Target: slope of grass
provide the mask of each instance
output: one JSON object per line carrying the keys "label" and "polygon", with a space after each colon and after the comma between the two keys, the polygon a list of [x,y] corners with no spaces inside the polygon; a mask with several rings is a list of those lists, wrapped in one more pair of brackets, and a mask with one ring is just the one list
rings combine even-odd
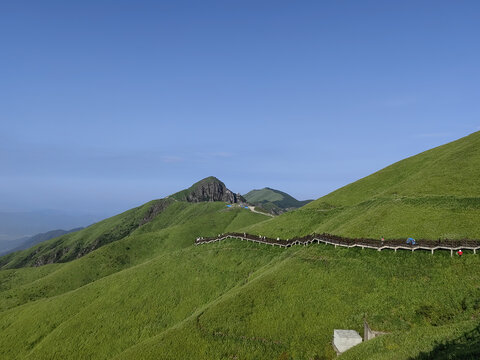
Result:
{"label": "slope of grass", "polygon": [[33,236],[24,239],[20,241],[19,245],[18,242],[15,247],[8,250],[0,253],[0,256],[3,256],[9,253],[27,249],[39,243],[70,233],[82,230],[84,228],[82,227],[76,228],[69,230],[65,230],[59,229],[37,234]]}
{"label": "slope of grass", "polygon": [[341,360],[373,359],[371,360],[393,359],[430,360],[445,360],[450,359],[475,360],[479,358],[480,350],[480,335],[478,331],[479,327],[478,321],[469,320],[447,325],[431,327],[418,327],[406,332],[397,331],[361,344],[353,348],[341,356]]}
{"label": "slope of grass", "polygon": [[[426,326],[434,336],[437,326],[447,326],[470,319],[471,315],[477,315],[480,307],[480,294],[476,272],[479,268],[478,259],[472,256],[467,260],[451,258],[446,254],[435,257],[425,253],[413,257],[408,253],[384,253],[338,249],[331,247],[316,246],[297,250],[292,257],[286,260],[273,272],[252,283],[239,294],[204,312],[199,320],[206,333],[221,332],[228,338],[239,339],[243,337],[266,339],[270,342],[284,344],[279,350],[288,352],[294,359],[308,359],[316,356],[331,357],[330,342],[334,328],[355,329],[362,333],[362,317],[366,314],[372,327],[379,330],[403,332]],[[426,350],[435,338],[423,341],[423,347],[416,347],[417,352]]]}
{"label": "slope of grass", "polygon": [[58,295],[77,288],[109,275],[165,254],[170,250],[174,251],[192,245],[195,238],[199,233],[212,235],[237,229],[234,224],[242,226],[263,220],[265,216],[240,209],[225,210],[225,205],[221,203],[175,203],[158,216],[150,223],[144,225],[122,240],[112,243],[93,252],[75,261],[63,264],[53,264],[40,267],[39,270],[28,268],[13,270],[0,271],[0,309],[6,309],[38,299]]}
{"label": "slope of grass", "polygon": [[473,206],[465,206],[461,203],[468,199],[456,199],[450,202],[450,198],[443,198],[437,202],[427,198],[406,198],[393,200],[382,198],[350,206],[327,209],[313,209],[308,206],[282,215],[262,223],[245,228],[244,230],[251,233],[277,237],[280,232],[290,238],[315,232],[320,233],[325,232],[350,237],[363,237],[379,239],[383,236],[387,238],[405,238],[409,237],[429,239],[480,239],[480,229],[477,225],[480,214],[480,209]]}
{"label": "slope of grass", "polygon": [[320,208],[325,204],[336,206],[354,205],[378,197],[394,197],[398,196],[417,197],[437,195],[438,196],[453,196],[475,198],[480,197],[480,184],[478,180],[480,173],[480,131],[466,137],[430,150],[398,162],[360,180],[335,191],[311,203],[307,207]]}
{"label": "slope of grass", "polygon": [[273,236],[278,236],[279,231],[291,237],[316,232],[326,232],[350,237],[391,238],[405,238],[409,237],[433,239],[459,239],[466,238],[480,239],[480,230],[478,223],[480,212],[480,184],[477,180],[480,176],[480,131],[469,136],[401,161],[310,203],[302,208],[249,228],[245,231]]}
{"label": "slope of grass", "polygon": [[[156,254],[141,255],[137,264],[72,289],[59,291],[0,312],[0,357],[7,359],[91,358],[98,359],[120,358],[165,359],[191,358],[202,359],[242,358],[249,359],[305,359],[334,357],[330,344],[333,328],[353,328],[361,333],[363,316],[367,315],[372,328],[399,334],[388,341],[388,346],[366,347],[365,354],[375,353],[378,359],[403,359],[433,349],[436,341],[457,337],[472,328],[471,318],[480,315],[480,297],[479,284],[480,258],[473,255],[453,259],[447,254],[377,252],[368,250],[338,249],[322,245],[283,249],[231,240],[209,245],[195,246],[182,244],[186,233],[174,225],[170,233],[168,228],[157,231],[165,235],[165,241]],[[51,285],[61,280],[50,277],[67,265],[85,261],[98,252],[117,253],[122,246],[141,254],[153,245],[142,246],[147,234],[153,236],[156,232],[135,235],[108,245],[85,257],[68,264],[54,264],[59,270],[45,272],[44,282]],[[221,208],[212,217],[229,215]],[[398,350],[394,358],[388,350],[393,347]],[[414,336],[415,332],[423,333],[421,342]],[[399,351],[404,347],[410,348],[408,352]],[[69,270],[71,274],[78,272],[77,268]],[[176,249],[172,248],[174,242],[180,246]],[[458,325],[471,321],[469,326]],[[242,216],[241,210],[237,210],[237,216]],[[5,272],[30,270],[20,269]]]}
{"label": "slope of grass", "polygon": [[143,205],[99,222],[79,231],[61,236],[41,243],[28,249],[9,254],[0,258],[0,268],[16,268],[25,266],[42,265],[50,263],[65,262],[78,258],[104,245],[121,239],[127,236],[144,223],[148,221],[152,210],[159,206],[166,207],[174,200],[161,199],[152,201]]}
{"label": "slope of grass", "polygon": [[168,328],[181,321],[199,306],[219,296],[237,283],[245,280],[250,272],[256,268],[258,264],[269,260],[275,253],[258,251],[258,256],[251,257],[249,249],[232,249],[221,254],[206,249],[202,251],[190,251],[180,250],[101,279],[95,282],[64,294],[40,300],[0,313],[0,327],[2,334],[0,341],[0,355],[2,359],[11,358],[50,359],[55,357],[60,358],[90,358],[105,359],[110,358],[121,350]]}

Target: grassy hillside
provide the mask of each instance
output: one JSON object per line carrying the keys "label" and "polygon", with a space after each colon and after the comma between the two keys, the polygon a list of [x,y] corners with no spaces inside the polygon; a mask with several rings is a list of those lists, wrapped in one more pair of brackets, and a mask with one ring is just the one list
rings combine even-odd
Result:
{"label": "grassy hillside", "polygon": [[8,253],[14,252],[27,249],[37,244],[66,234],[71,233],[82,230],[83,227],[73,229],[69,230],[56,229],[58,230],[53,230],[43,233],[37,234],[33,236],[20,239],[15,242],[15,246],[8,250],[4,252],[0,253],[0,257]]}
{"label": "grassy hillside", "polygon": [[459,239],[464,238],[480,238],[480,227],[476,226],[480,215],[480,182],[476,179],[480,178],[480,132],[401,161],[310,203],[297,211],[285,214],[259,226],[255,226],[249,231],[275,236],[280,230],[290,236],[315,232],[325,232],[352,237],[393,238],[404,238],[409,236],[432,239],[445,238]]}
{"label": "grassy hillside", "polygon": [[9,254],[0,258],[0,268],[12,268],[25,266],[40,265],[59,262],[66,262],[80,257],[107,244],[121,239],[127,236],[140,226],[150,221],[159,213],[169,206],[174,200],[162,199],[153,201],[97,223],[77,232],[72,233],[43,242],[26,250],[21,251]]}
{"label": "grassy hillside", "polygon": [[334,359],[331,338],[334,327],[355,329],[360,332],[365,314],[374,329],[388,331],[389,335],[361,345],[342,357],[349,358],[403,359],[424,356],[445,347],[458,352],[458,344],[480,342],[480,337],[475,330],[480,312],[480,285],[477,274],[480,270],[480,257],[468,253],[462,258],[451,258],[448,253],[379,252],[355,249],[343,249],[320,245],[283,249],[231,240],[222,243],[194,246],[193,239],[200,235],[206,236],[240,229],[257,222],[264,222],[267,217],[241,209],[227,209],[224,203],[191,203],[177,202],[123,239],[106,245],[74,261],[43,266],[0,271],[0,359],[50,359],[61,358],[84,359],[173,359],[184,358],[207,359]]}
{"label": "grassy hillside", "polygon": [[[208,203],[194,204],[177,202],[173,204],[149,223],[142,226],[121,241],[114,242],[74,261],[63,264],[52,264],[40,267],[41,271],[28,268],[0,271],[0,288],[2,292],[0,296],[0,309],[15,306],[47,296],[52,296],[72,290],[121,270],[137,265],[154,257],[160,255],[192,245],[193,239],[200,234],[215,235],[220,232],[228,232],[265,219],[265,216],[240,209],[226,211],[223,203]],[[46,273],[46,278],[37,278],[38,273]]]}
{"label": "grassy hillside", "polygon": [[324,203],[335,205],[351,205],[363,202],[369,199],[379,197],[418,197],[451,196],[462,198],[477,198],[480,193],[480,183],[478,179],[480,175],[480,131],[458,140],[424,152],[396,163],[358,181],[331,193],[323,198],[312,203],[311,207],[317,207]]}
{"label": "grassy hillside", "polygon": [[[421,237],[480,237],[475,227],[479,214],[479,201],[469,179],[478,169],[470,169],[470,164],[476,165],[478,138],[477,134],[400,162],[299,209],[272,219],[242,208],[227,208],[223,202],[187,202],[170,199],[167,207],[150,203],[76,233],[50,241],[54,247],[60,239],[66,255],[61,262],[35,267],[21,267],[35,262],[35,256],[48,248],[38,247],[1,259],[8,269],[0,270],[0,359],[300,359],[335,359],[331,343],[334,328],[355,329],[362,334],[363,320],[366,316],[372,328],[390,333],[360,345],[340,356],[346,359],[473,359],[480,357],[480,257],[467,251],[463,257],[450,257],[449,252],[396,252],[338,248],[324,244],[284,249],[234,240],[194,247],[194,238],[232,231],[250,231],[284,238],[322,231],[348,235],[401,237],[405,234]],[[69,262],[69,250],[88,246],[103,234],[116,234],[111,241]],[[461,170],[449,162],[463,157],[470,158]],[[419,186],[420,177],[432,175],[431,179],[411,193],[410,186]],[[450,171],[465,175],[454,178],[459,189],[450,186]],[[424,171],[432,161],[444,172]]]}
{"label": "grassy hillside", "polygon": [[288,194],[284,192],[266,187],[262,189],[258,190],[253,190],[242,196],[250,203],[260,207],[272,213],[279,214],[292,209],[301,207],[307,204],[313,200],[299,201]]}
{"label": "grassy hillside", "polygon": [[[209,214],[185,228],[181,223],[163,228],[164,219],[150,225],[153,229],[105,246],[73,262],[42,267],[0,271],[2,290],[0,318],[0,357],[6,359],[90,358],[95,359],[173,359],[184,358],[207,359],[333,359],[334,355],[330,344],[333,328],[351,328],[360,331],[365,313],[373,328],[393,332],[382,340],[364,344],[354,350],[374,355],[379,359],[403,359],[433,350],[441,340],[447,343],[468,335],[476,325],[475,318],[480,315],[480,294],[477,274],[480,269],[479,256],[469,255],[453,259],[447,254],[377,252],[343,249],[319,245],[282,249],[232,240],[217,244],[193,246],[190,238],[196,233],[205,231],[205,218],[210,218],[217,232],[226,231],[236,223],[244,225],[264,218],[241,209],[225,211],[223,204],[203,208],[203,203],[195,209],[188,206],[169,215],[190,218],[195,213]],[[129,257],[112,272],[83,283],[67,284],[92,268],[106,266],[105,258]],[[25,298],[28,293],[43,294],[33,299]]]}

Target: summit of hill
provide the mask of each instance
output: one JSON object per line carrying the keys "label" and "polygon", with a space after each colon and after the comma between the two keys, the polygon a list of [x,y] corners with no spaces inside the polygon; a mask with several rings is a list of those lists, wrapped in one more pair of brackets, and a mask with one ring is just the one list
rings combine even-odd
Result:
{"label": "summit of hill", "polygon": [[239,195],[234,193],[226,187],[224,183],[214,176],[210,176],[197,182],[187,189],[180,191],[168,197],[179,201],[196,202],[221,201],[231,203],[236,203],[245,200]]}
{"label": "summit of hill", "polygon": [[285,212],[291,210],[301,207],[307,204],[313,200],[308,200],[300,201],[288,194],[279,190],[274,189],[266,187],[262,189],[255,189],[242,196],[251,204],[260,207],[272,213],[277,215]]}

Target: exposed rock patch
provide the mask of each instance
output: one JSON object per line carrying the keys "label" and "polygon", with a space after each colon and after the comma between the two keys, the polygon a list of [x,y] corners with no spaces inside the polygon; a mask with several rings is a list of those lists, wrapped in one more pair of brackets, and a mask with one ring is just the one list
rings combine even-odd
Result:
{"label": "exposed rock patch", "polygon": [[138,225],[142,225],[151,221],[159,214],[165,210],[173,201],[167,198],[165,199],[156,200],[153,204],[148,210],[144,217],[143,218]]}
{"label": "exposed rock patch", "polygon": [[240,195],[234,193],[225,186],[225,184],[215,177],[208,177],[196,183],[189,188],[172,195],[171,198],[181,201],[194,202],[206,202],[221,201],[231,203],[245,202],[245,199]]}

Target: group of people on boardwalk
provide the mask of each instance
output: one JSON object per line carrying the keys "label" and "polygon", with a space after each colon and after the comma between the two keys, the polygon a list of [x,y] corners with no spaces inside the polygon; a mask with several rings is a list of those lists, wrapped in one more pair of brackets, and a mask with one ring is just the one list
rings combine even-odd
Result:
{"label": "group of people on boardwalk", "polygon": [[[414,238],[410,237],[408,237],[406,241],[406,243],[413,246],[416,245],[416,240]],[[459,256],[462,256],[463,254],[463,253],[462,249],[460,249],[455,253]],[[383,243],[384,245],[385,239],[382,235],[381,239],[382,245]]]}
{"label": "group of people on boardwalk", "polygon": [[449,250],[452,256],[456,253],[458,257],[463,255],[463,249],[472,250],[475,255],[480,249],[480,241],[467,239],[461,240],[447,240],[449,239],[428,240],[422,239],[416,240],[412,237],[400,239],[386,239],[382,236],[380,241],[376,239],[348,238],[324,233],[320,234],[313,233],[302,237],[290,239],[270,238],[263,235],[251,234],[245,233],[228,233],[206,238],[200,237],[196,238],[195,245],[198,245],[233,238],[287,248],[296,245],[308,245],[314,243],[324,243],[336,246],[369,248],[381,251],[385,249],[391,249],[396,251],[400,249],[410,250],[413,252],[417,250],[426,250],[431,251],[432,255],[437,250]]}
{"label": "group of people on boardwalk", "polygon": [[[410,237],[408,239],[407,237],[406,243],[412,245],[416,245],[416,243],[415,239],[414,239]],[[385,239],[382,235],[381,239],[382,245],[383,243],[384,245]]]}

